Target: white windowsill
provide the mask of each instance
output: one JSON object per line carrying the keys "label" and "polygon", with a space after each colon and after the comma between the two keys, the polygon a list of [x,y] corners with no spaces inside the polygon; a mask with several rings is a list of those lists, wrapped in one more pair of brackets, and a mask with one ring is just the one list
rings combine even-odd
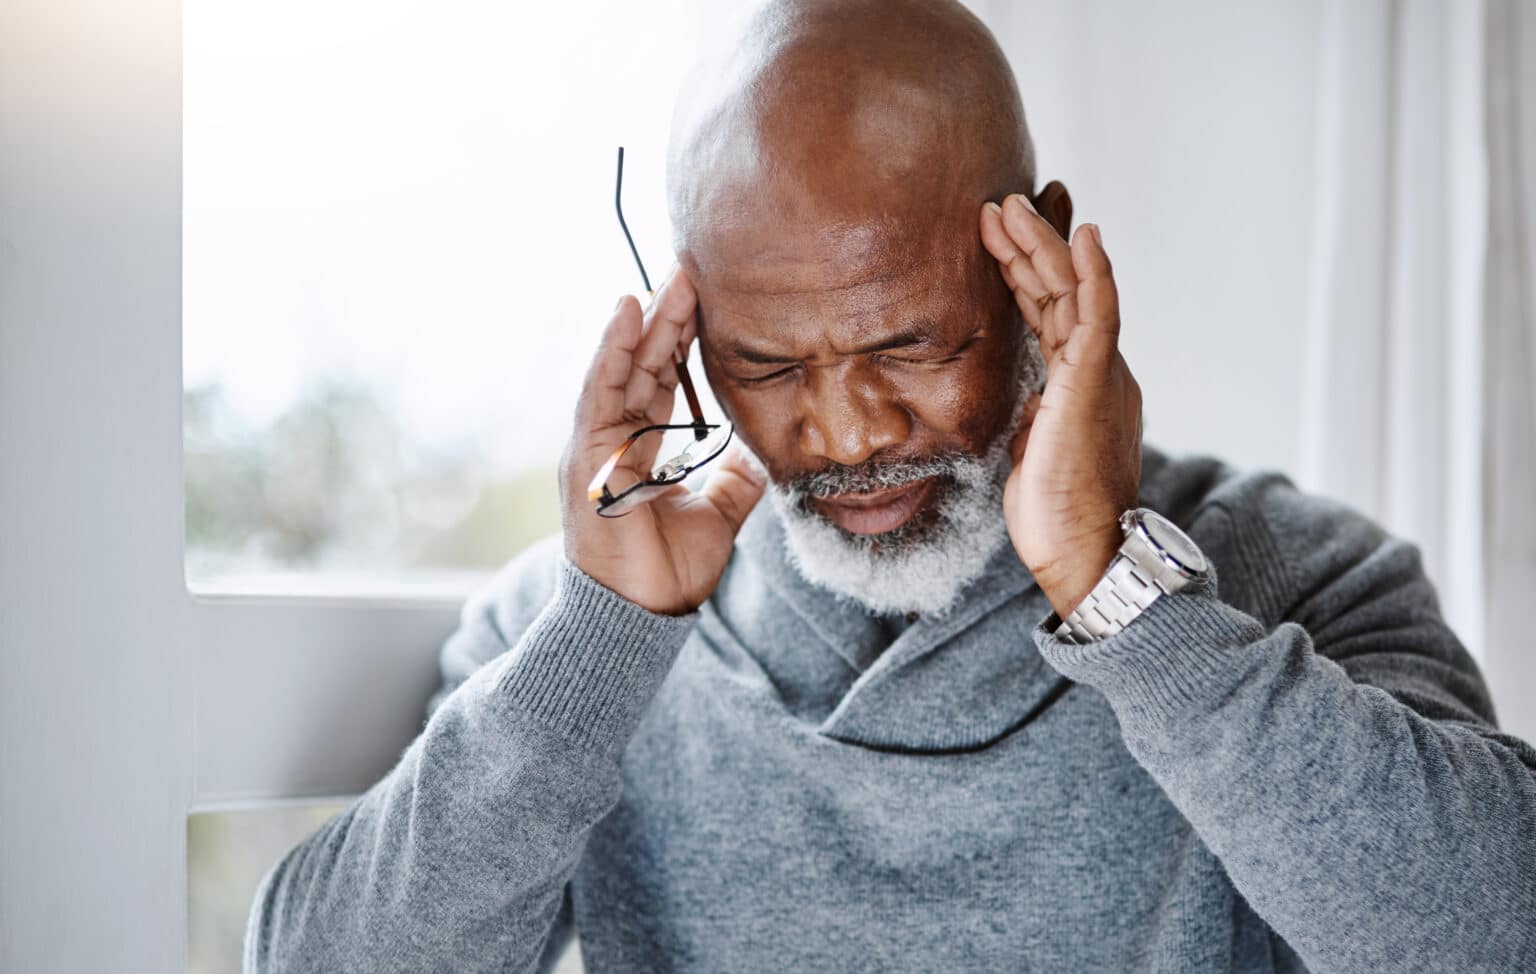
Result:
{"label": "white windowsill", "polygon": [[197,602],[208,604],[321,604],[341,607],[354,606],[373,608],[452,608],[462,604],[466,597],[490,581],[494,572],[376,573],[317,571],[313,572],[265,572],[245,574],[225,574],[186,582],[188,591]]}

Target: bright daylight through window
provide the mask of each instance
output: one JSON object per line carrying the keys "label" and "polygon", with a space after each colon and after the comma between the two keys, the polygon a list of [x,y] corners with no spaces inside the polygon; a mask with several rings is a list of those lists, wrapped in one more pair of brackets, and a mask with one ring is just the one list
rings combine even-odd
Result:
{"label": "bright daylight through window", "polygon": [[627,145],[625,211],[647,264],[659,278],[671,262],[662,173],[670,103],[706,18],[726,16],[731,5],[606,3],[573,8],[481,2],[277,2],[256,6],[192,0],[186,5],[184,133],[184,340],[187,575],[195,590],[368,591],[381,584],[431,581],[458,593],[558,524],[554,469],[590,350],[619,293],[644,293],[613,214],[614,148]]}
{"label": "bright daylight through window", "polygon": [[[184,404],[187,579],[200,592],[373,594],[397,589],[460,596],[528,543],[558,528],[555,467],[590,351],[619,294],[643,292],[612,208],[615,149],[626,145],[625,212],[649,269],[662,275],[671,262],[662,170],[671,101],[708,18],[728,16],[732,5],[688,2],[527,5],[461,0],[279,0],[251,7],[222,0],[187,0],[184,23]],[[287,805],[246,811],[212,811],[188,819],[189,964],[199,974],[239,971],[243,927],[258,880],[282,853],[341,807]]]}

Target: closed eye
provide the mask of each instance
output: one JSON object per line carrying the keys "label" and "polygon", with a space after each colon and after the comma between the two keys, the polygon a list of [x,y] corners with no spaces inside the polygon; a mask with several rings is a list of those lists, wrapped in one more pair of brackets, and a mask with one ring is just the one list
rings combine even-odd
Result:
{"label": "closed eye", "polygon": [[739,382],[749,385],[760,385],[767,384],[789,375],[796,370],[794,366],[789,366],[767,374],[756,376],[748,376],[736,377]]}
{"label": "closed eye", "polygon": [[978,332],[964,341],[952,352],[948,354],[939,354],[898,356],[882,353],[875,356],[885,361],[900,364],[944,365],[958,361],[983,335]]}
{"label": "closed eye", "polygon": [[910,357],[883,355],[876,356],[879,360],[890,363],[904,365],[939,365],[948,364],[959,360],[962,356],[962,351],[947,355],[934,357],[930,356]]}

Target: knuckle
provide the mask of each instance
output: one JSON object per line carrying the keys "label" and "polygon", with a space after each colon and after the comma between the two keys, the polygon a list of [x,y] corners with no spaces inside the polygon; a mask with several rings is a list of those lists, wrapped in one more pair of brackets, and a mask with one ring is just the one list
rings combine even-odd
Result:
{"label": "knuckle", "polygon": [[1034,302],[1040,311],[1044,312],[1054,305],[1074,296],[1074,291],[1066,288],[1048,288],[1045,292],[1033,297]]}

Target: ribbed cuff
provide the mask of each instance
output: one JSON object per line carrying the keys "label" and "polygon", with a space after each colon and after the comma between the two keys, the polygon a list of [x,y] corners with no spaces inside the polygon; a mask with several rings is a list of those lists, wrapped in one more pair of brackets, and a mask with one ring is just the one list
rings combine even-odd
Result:
{"label": "ribbed cuff", "polygon": [[496,688],[505,700],[574,743],[599,749],[622,748],[628,741],[696,623],[699,615],[670,616],[654,613],[604,587],[562,556],[554,597],[532,624],[508,658]]}
{"label": "ribbed cuff", "polygon": [[1086,645],[1073,644],[1055,635],[1042,620],[1031,633],[1045,661],[1067,678],[1099,689],[1123,717],[1159,720],[1178,713],[1190,705],[1218,693],[1240,677],[1246,666],[1245,650],[1266,636],[1262,622],[1200,590],[1161,596],[1117,634]]}

